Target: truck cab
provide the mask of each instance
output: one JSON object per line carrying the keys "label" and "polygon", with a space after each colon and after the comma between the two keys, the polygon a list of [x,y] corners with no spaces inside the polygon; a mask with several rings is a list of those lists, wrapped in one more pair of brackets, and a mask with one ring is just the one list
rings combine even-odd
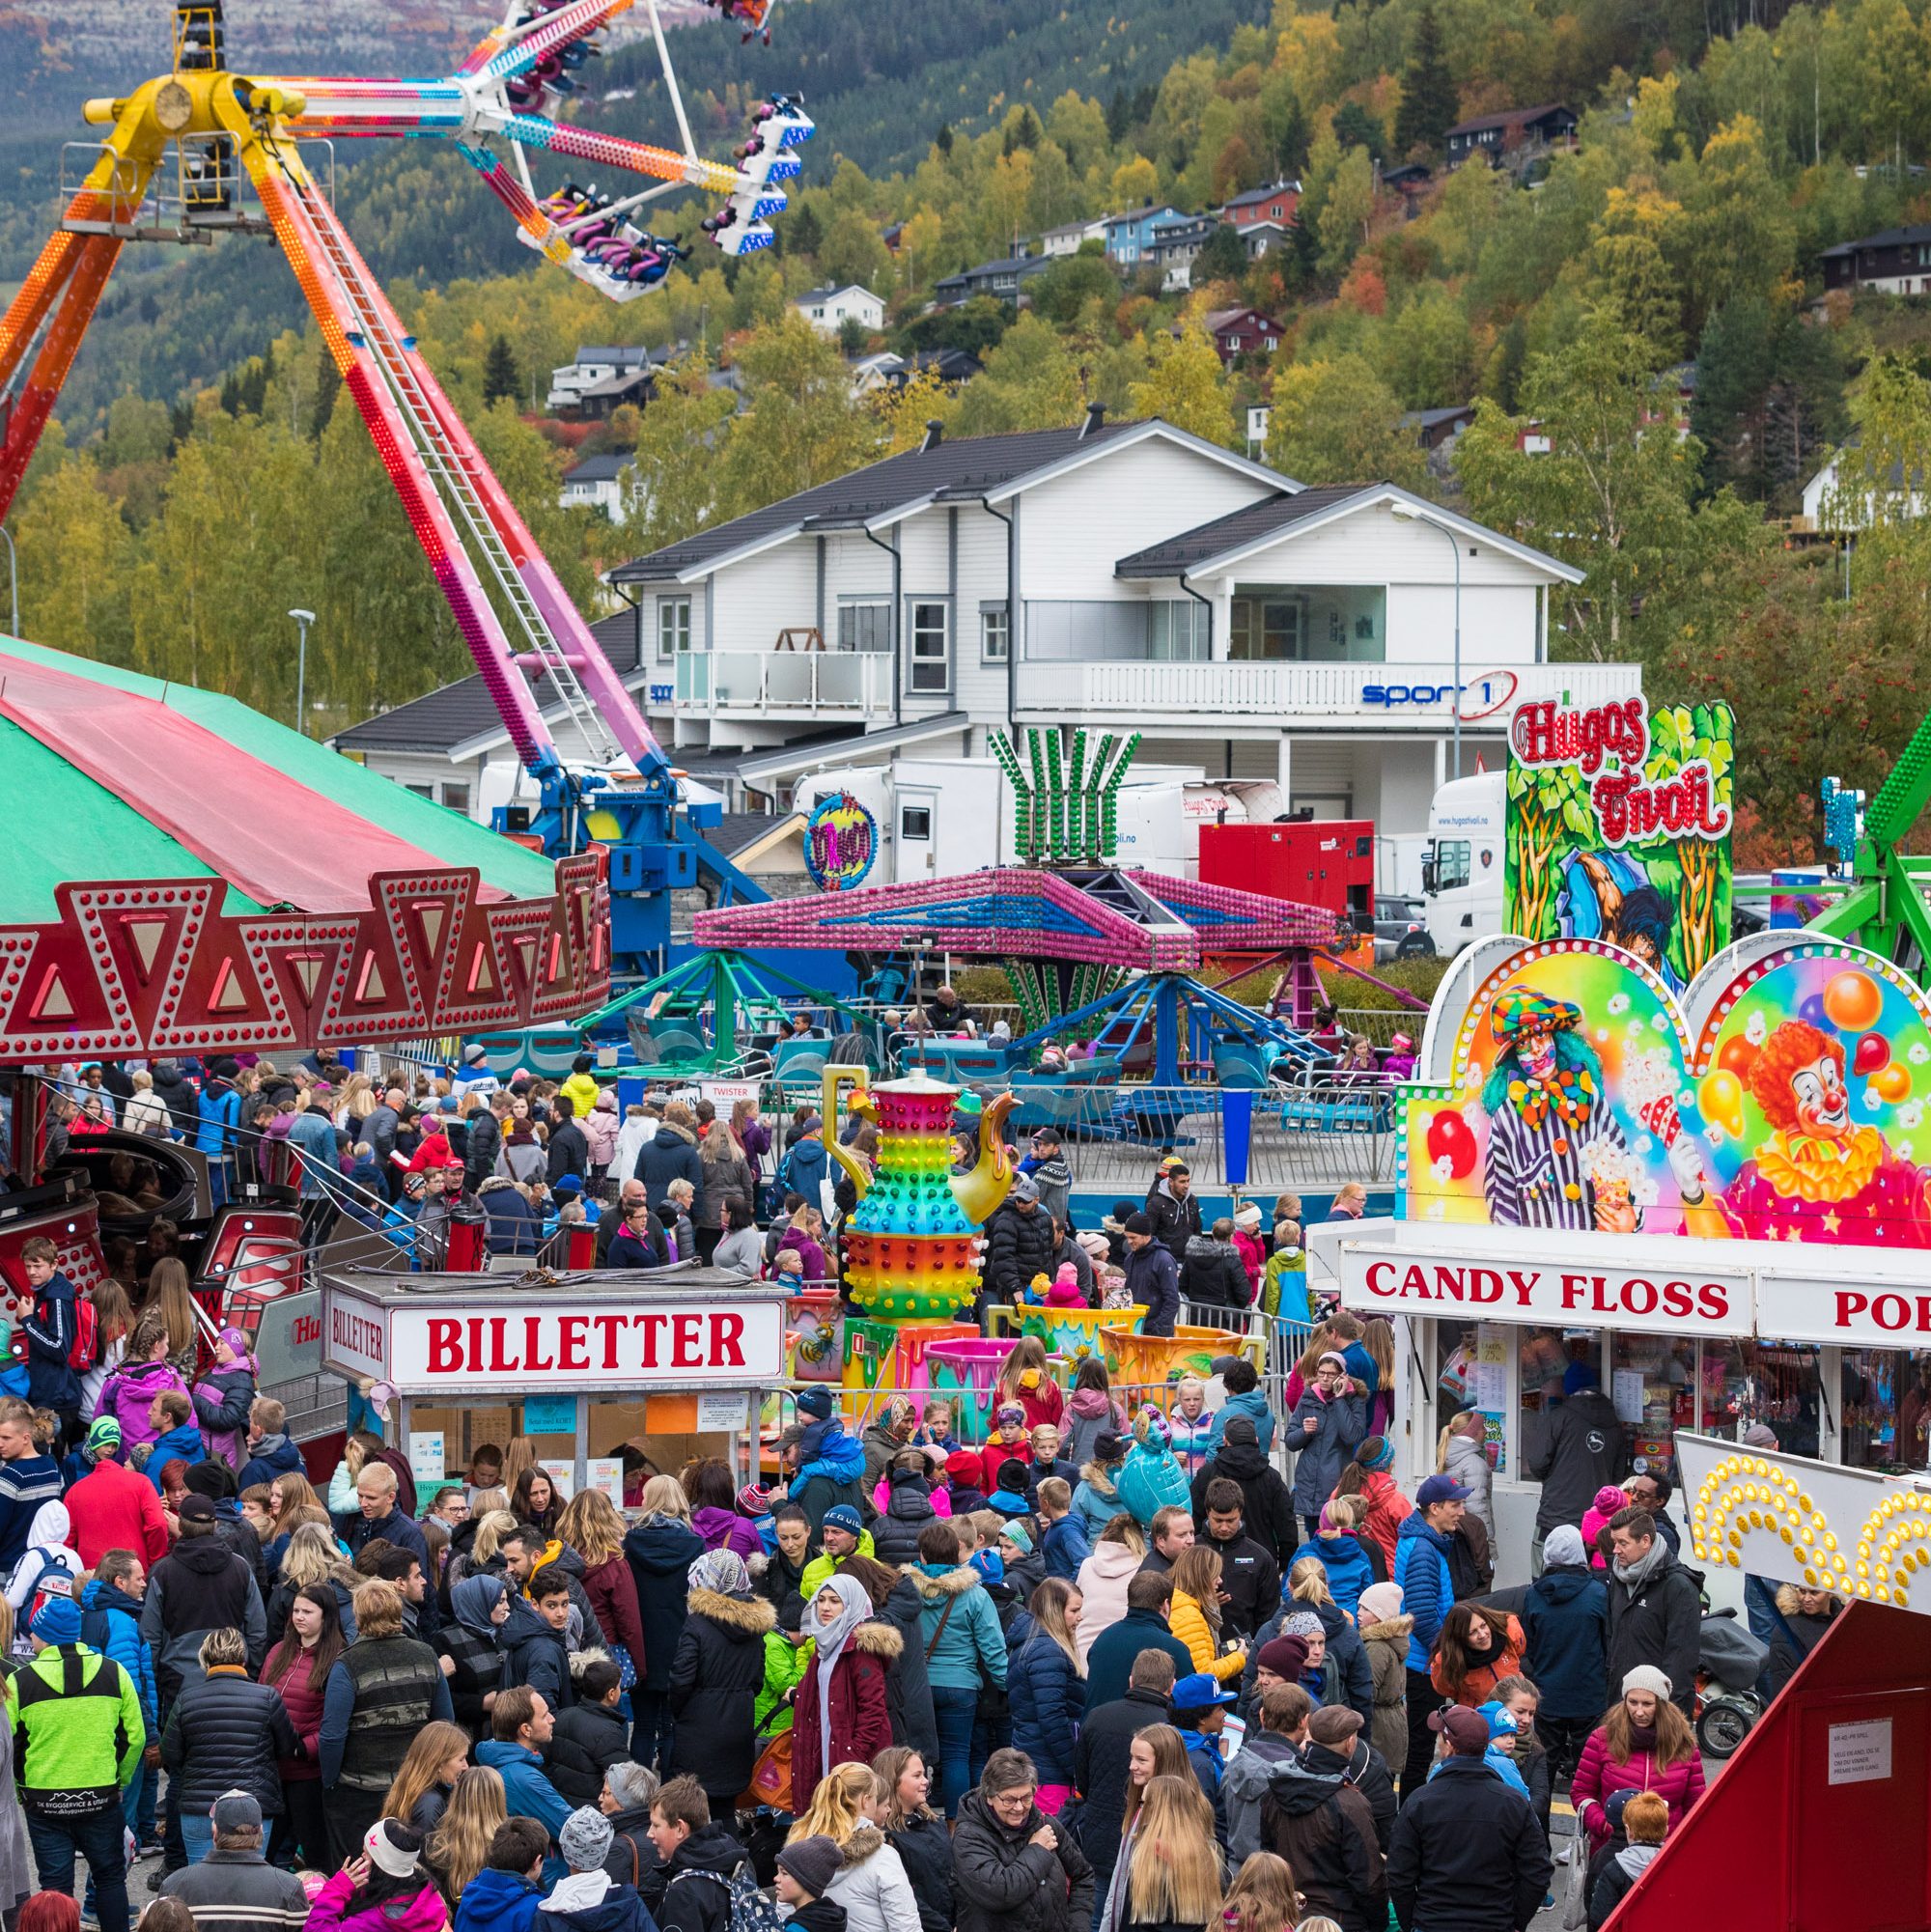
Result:
{"label": "truck cab", "polygon": [[1427,930],[1437,952],[1450,959],[1478,938],[1502,931],[1505,811],[1504,773],[1496,770],[1449,781],[1439,788],[1431,804],[1422,867]]}

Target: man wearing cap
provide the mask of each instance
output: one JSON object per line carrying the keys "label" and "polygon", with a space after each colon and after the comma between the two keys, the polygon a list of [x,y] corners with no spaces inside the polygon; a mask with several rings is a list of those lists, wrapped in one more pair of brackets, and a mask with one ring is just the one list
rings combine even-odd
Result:
{"label": "man wearing cap", "polygon": [[981,1302],[1017,1305],[1035,1275],[1052,1271],[1055,1244],[1050,1214],[1041,1206],[1038,1186],[1029,1176],[1017,1176],[1005,1199],[986,1222],[986,1261]]}
{"label": "man wearing cap", "polygon": [[80,1453],[90,1470],[67,1492],[66,1499],[74,1547],[84,1567],[94,1569],[108,1550],[129,1550],[141,1554],[151,1567],[168,1554],[169,1535],[161,1501],[152,1481],[116,1460],[122,1445],[121,1425],[111,1416],[103,1416],[90,1426]]}
{"label": "man wearing cap", "polygon": [[1528,1800],[1509,1788],[1483,1760],[1490,1742],[1490,1725],[1476,1711],[1455,1704],[1429,1717],[1428,1726],[1445,1739],[1450,1753],[1438,1774],[1405,1799],[1393,1829],[1387,1863],[1387,1892],[1404,1932],[1526,1932],[1548,1892],[1554,1866]]}
{"label": "man wearing cap", "polygon": [[212,1847],[200,1862],[168,1875],[161,1884],[160,1894],[186,1903],[204,1932],[301,1932],[309,1908],[306,1890],[294,1873],[267,1864],[263,1847],[264,1824],[262,1807],[255,1797],[238,1789],[223,1793],[211,1806]]}
{"label": "man wearing cap", "polygon": [[1131,1303],[1145,1305],[1147,1311],[1141,1330],[1148,1335],[1171,1337],[1180,1308],[1179,1274],[1176,1258],[1155,1236],[1155,1223],[1148,1214],[1139,1212],[1129,1215],[1123,1225],[1123,1240],[1126,1247],[1125,1285]]}
{"label": "man wearing cap", "polygon": [[633,1885],[614,1881],[603,1867],[613,1843],[614,1832],[609,1820],[596,1809],[584,1806],[571,1812],[556,1836],[568,1872],[546,1895],[535,1918],[536,1932],[556,1932],[566,1926],[574,1932],[656,1932],[655,1923]]}
{"label": "man wearing cap", "polygon": [[839,1503],[826,1510],[820,1526],[821,1554],[805,1566],[799,1591],[802,1602],[808,1606],[844,1559],[854,1554],[877,1558],[873,1535],[865,1528],[858,1509],[851,1503]]}
{"label": "man wearing cap", "polygon": [[1288,1756],[1271,1768],[1261,1809],[1261,1843],[1290,1862],[1308,1916],[1329,1916],[1347,1932],[1384,1932],[1387,1918],[1385,1862],[1371,1806],[1362,1792],[1347,1778],[1347,1759],[1312,1742],[1312,1718],[1306,1754]]}
{"label": "man wearing cap", "polygon": [[100,1932],[129,1932],[124,1846],[123,1788],[139,1767],[147,1739],[137,1689],[124,1667],[81,1642],[81,1614],[69,1596],[48,1596],[34,1618],[30,1633],[35,1656],[15,1670],[6,1689],[14,1740],[14,1776],[42,1889],[73,1895],[75,1857],[85,1858],[95,1888]]}
{"label": "man wearing cap", "polygon": [[1185,1162],[1170,1156],[1160,1162],[1156,1178],[1147,1194],[1143,1210],[1148,1218],[1154,1238],[1169,1253],[1177,1269],[1185,1256],[1189,1241],[1203,1234],[1203,1222],[1199,1203],[1190,1193],[1190,1170]]}
{"label": "man wearing cap", "polygon": [[1214,1808],[1217,1839],[1223,1844],[1226,1838],[1226,1809],[1222,1787],[1225,1770],[1222,1735],[1227,1710],[1238,1702],[1237,1694],[1225,1690],[1209,1672],[1192,1672],[1176,1680],[1171,1695],[1173,1709],[1172,1723],[1181,1736],[1193,1773]]}
{"label": "man wearing cap", "polygon": [[1439,1474],[1427,1478],[1417,1487],[1415,1510],[1400,1524],[1391,1582],[1403,1591],[1404,1611],[1413,1619],[1406,1658],[1409,1750],[1401,1779],[1404,1801],[1412,1797],[1426,1776],[1434,1747],[1425,1722],[1440,1700],[1430,1677],[1431,1658],[1444,1619],[1455,1599],[1449,1561],[1450,1541],[1464,1515],[1469,1491],[1451,1477]]}
{"label": "man wearing cap", "polygon": [[1303,1761],[1315,1768],[1333,1766],[1368,1801],[1381,1849],[1385,1855],[1390,1844],[1397,1806],[1392,1769],[1385,1758],[1370,1744],[1361,1713],[1344,1704],[1331,1704],[1312,1713],[1306,1722]]}

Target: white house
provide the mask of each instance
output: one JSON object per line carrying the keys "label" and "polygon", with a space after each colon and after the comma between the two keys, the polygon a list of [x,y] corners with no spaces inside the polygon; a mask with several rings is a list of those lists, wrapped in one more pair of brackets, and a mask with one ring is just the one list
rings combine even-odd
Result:
{"label": "white house", "polygon": [[847,319],[854,319],[868,331],[876,331],[883,327],[885,309],[882,299],[858,284],[836,288],[826,287],[814,289],[795,299],[793,306],[823,335],[836,338]]}
{"label": "white house", "polygon": [[[1834,452],[1821,469],[1806,482],[1802,496],[1803,528],[1838,536],[1864,528],[1872,522],[1875,505],[1868,495],[1861,505],[1844,500],[1840,479],[1841,452]],[[1923,514],[1922,475],[1915,475],[1909,496],[1900,504],[1904,489],[1901,465],[1893,465],[1887,495],[1891,499],[1887,508],[1889,516],[1915,519]],[[1846,448],[1855,455],[1858,445],[1855,437]]]}
{"label": "white house", "polygon": [[1581,574],[1570,566],[1386,484],[1312,489],[1159,421],[1108,424],[1096,409],[1080,428],[966,439],[943,437],[612,570],[611,586],[637,600],[643,660],[670,689],[671,739],[680,763],[734,771],[778,800],[814,769],[888,759],[915,742],[923,757],[981,756],[993,727],[1076,724],[1144,735],[1144,762],[1277,781],[1295,808],[1378,819],[1384,833],[1419,833],[1441,774],[1459,690],[1466,756],[1499,761],[1510,704],[1543,694],[1591,702],[1640,692],[1639,666],[1547,662],[1549,594]]}
{"label": "white house", "polygon": [[602,510],[613,523],[621,526],[627,519],[628,509],[625,474],[631,466],[632,457],[624,453],[608,453],[586,457],[564,473],[559,503],[565,508],[586,507]]}
{"label": "white house", "polygon": [[1038,253],[1049,257],[1077,255],[1088,239],[1105,240],[1107,219],[1103,216],[1087,220],[1070,222],[1044,232],[1038,239]]}
{"label": "white house", "polygon": [[650,366],[650,351],[642,346],[580,345],[572,363],[553,370],[546,406],[551,414],[581,409],[586,390],[620,378],[641,376]]}

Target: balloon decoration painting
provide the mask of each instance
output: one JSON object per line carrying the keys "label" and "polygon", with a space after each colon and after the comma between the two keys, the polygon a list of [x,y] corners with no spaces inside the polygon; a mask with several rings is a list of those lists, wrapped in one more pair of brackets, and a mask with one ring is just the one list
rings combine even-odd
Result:
{"label": "balloon decoration painting", "polygon": [[877,819],[864,802],[846,790],[822,798],[808,818],[804,839],[804,855],[807,874],[821,889],[835,891],[860,885],[873,870],[881,848]]}
{"label": "balloon decoration painting", "polygon": [[1645,963],[1599,941],[1486,941],[1433,1013],[1416,1083],[1405,1091],[1398,1147],[1401,1214],[1412,1219],[1931,1248],[1931,1000],[1899,967],[1854,946],[1793,932],[1759,935],[1720,954],[1677,999]]}

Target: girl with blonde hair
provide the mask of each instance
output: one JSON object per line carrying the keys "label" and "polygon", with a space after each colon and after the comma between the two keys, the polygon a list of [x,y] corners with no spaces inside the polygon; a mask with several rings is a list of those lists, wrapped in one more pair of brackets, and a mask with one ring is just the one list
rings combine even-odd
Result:
{"label": "girl with blonde hair", "polygon": [[644,1638],[634,1578],[622,1548],[627,1526],[608,1497],[602,1490],[586,1488],[572,1498],[561,1512],[556,1532],[562,1543],[582,1558],[581,1582],[603,1638],[620,1668],[628,1662],[633,1670],[644,1654]]}
{"label": "girl with blonde hair", "polygon": [[461,1772],[451,1788],[446,1806],[425,1844],[422,1855],[453,1914],[467,1884],[484,1868],[491,1839],[508,1816],[505,1788],[499,1772],[488,1766],[473,1765]]}
{"label": "girl with blonde hair", "polygon": [[414,1737],[383,1801],[382,1816],[398,1819],[417,1831],[427,1831],[441,1819],[451,1791],[467,1765],[470,1741],[467,1733],[453,1722],[434,1721],[425,1725]]}
{"label": "girl with blonde hair", "polygon": [[336,1599],[345,1637],[351,1641],[356,1632],[352,1607],[353,1590],[362,1581],[344,1559],[330,1526],[304,1522],[294,1528],[281,1558],[279,1577],[269,1598],[266,1615],[269,1642],[278,1642],[287,1632],[289,1612],[296,1595],[305,1587],[315,1585],[330,1589]]}
{"label": "girl with blonde hair", "polygon": [[681,1482],[674,1476],[660,1474],[648,1479],[639,1501],[646,1517],[654,1515],[672,1516],[685,1523],[689,1524],[691,1513],[688,1498]]}
{"label": "girl with blonde hair", "polygon": [[166,1329],[169,1363],[185,1378],[193,1369],[197,1351],[198,1334],[187,1269],[182,1261],[171,1256],[155,1262],[150,1275],[148,1299],[143,1310],[143,1328],[150,1322]]}
{"label": "girl with blonde hair", "polygon": [[806,1811],[792,1827],[787,1843],[817,1835],[829,1836],[843,1854],[842,1864],[822,1895],[839,1904],[846,1913],[846,1932],[911,1932],[920,1924],[918,1906],[899,1852],[887,1839],[880,1822],[890,1815],[893,1794],[870,1764],[847,1762],[836,1766],[819,1779]]}
{"label": "girl with blonde hair", "polygon": [[1247,1857],[1226,1895],[1223,1912],[1227,1932],[1294,1932],[1301,1902],[1289,1862],[1278,1855],[1261,1850]]}
{"label": "girl with blonde hair", "polygon": [[[1184,1745],[1172,1727],[1156,1725],[1137,1734],[1130,1747],[1127,1815],[1100,1922],[1109,1932],[1123,1932],[1132,1925],[1158,1925],[1202,1932],[1217,1919],[1221,1907],[1220,1863],[1215,1839],[1213,1810],[1186,1758]],[[1182,1770],[1166,1769],[1175,1750],[1182,1760]]]}
{"label": "girl with blonde hair", "polygon": [[1221,1621],[1219,1587],[1223,1565],[1219,1553],[1207,1545],[1195,1544],[1183,1551],[1171,1571],[1173,1589],[1169,1614],[1170,1633],[1188,1648],[1196,1672],[1206,1672],[1221,1682],[1240,1678],[1247,1656],[1244,1648],[1217,1655]]}
{"label": "girl with blonde hair", "polygon": [[1002,1365],[995,1386],[993,1409],[1006,1403],[1017,1403],[1022,1408],[1027,1431],[1043,1423],[1060,1425],[1066,1401],[1056,1382],[1052,1380],[1044,1342],[1036,1335],[1021,1336]]}
{"label": "girl with blonde hair", "polygon": [[518,1481],[526,1471],[536,1467],[538,1459],[533,1440],[527,1434],[512,1437],[504,1451],[498,1485],[511,1495],[515,1495]]}

